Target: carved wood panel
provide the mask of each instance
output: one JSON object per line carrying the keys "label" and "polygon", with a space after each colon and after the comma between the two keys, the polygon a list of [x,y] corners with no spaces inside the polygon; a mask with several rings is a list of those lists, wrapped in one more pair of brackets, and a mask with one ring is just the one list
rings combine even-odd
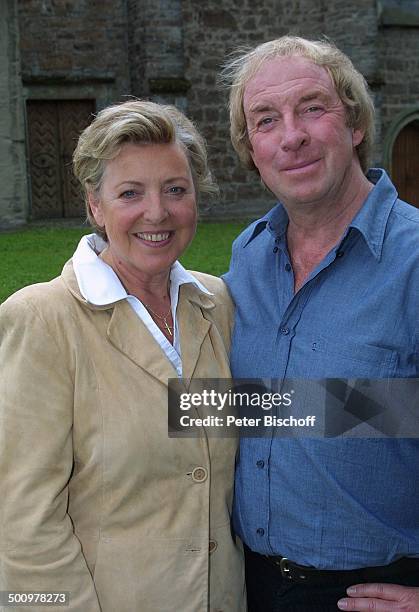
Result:
{"label": "carved wood panel", "polygon": [[62,206],[60,190],[59,152],[57,139],[58,127],[58,116],[55,102],[48,102],[28,101],[27,106],[29,145],[29,162],[31,182],[32,217],[36,219],[41,218],[62,217]]}
{"label": "carved wood panel", "polygon": [[78,183],[74,177],[72,171],[71,159],[79,134],[90,123],[94,109],[94,100],[55,100],[51,101],[35,100],[28,100],[27,105],[28,133],[29,137],[29,163],[31,182],[32,219],[39,219],[69,217],[79,217],[84,215],[84,203]]}

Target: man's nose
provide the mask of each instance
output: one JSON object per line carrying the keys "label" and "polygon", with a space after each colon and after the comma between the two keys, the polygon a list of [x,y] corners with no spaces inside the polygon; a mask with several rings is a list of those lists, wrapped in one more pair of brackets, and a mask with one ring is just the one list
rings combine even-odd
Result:
{"label": "man's nose", "polygon": [[156,225],[161,223],[166,220],[169,214],[165,201],[163,194],[155,192],[149,192],[146,196],[144,200],[143,219],[148,222]]}
{"label": "man's nose", "polygon": [[283,121],[281,137],[281,148],[285,151],[297,151],[302,146],[309,143],[310,139],[309,135],[302,121],[294,117],[290,117]]}

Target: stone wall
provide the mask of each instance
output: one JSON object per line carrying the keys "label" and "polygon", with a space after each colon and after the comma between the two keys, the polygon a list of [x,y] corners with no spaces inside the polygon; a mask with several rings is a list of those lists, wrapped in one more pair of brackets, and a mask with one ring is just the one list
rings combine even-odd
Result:
{"label": "stone wall", "polygon": [[[383,163],[390,170],[391,148],[397,134],[397,130],[404,126],[400,123],[407,114],[414,114],[417,120],[419,116],[419,58],[418,27],[395,25],[382,26],[379,42],[379,52],[383,83],[381,91],[382,105]],[[416,12],[419,19],[419,5]]]}
{"label": "stone wall", "polygon": [[116,101],[121,95],[129,93],[130,86],[127,56],[127,17],[126,2],[122,0],[27,0],[18,2],[19,12],[20,43],[23,81],[27,84],[39,84],[59,87],[66,84],[100,83],[105,82],[110,84],[108,101]]}
{"label": "stone wall", "polygon": [[0,194],[0,228],[10,228],[23,224],[27,216],[28,193],[26,175],[24,113],[20,72],[19,41],[19,33],[16,9],[16,3],[12,0],[0,0],[0,14],[2,18],[0,22],[0,183],[2,187]]}
{"label": "stone wall", "polygon": [[185,78],[185,66],[183,40],[183,25],[182,4],[181,0],[144,0],[140,2],[136,0],[128,0],[128,18],[131,25],[129,29],[129,60],[131,80],[131,93],[138,97],[148,97],[156,101],[174,104],[182,110],[186,111],[186,95],[190,85]]}
{"label": "stone wall", "polygon": [[[203,202],[203,216],[209,218],[248,218],[260,215],[272,205],[273,197],[264,190],[255,174],[242,169],[230,144],[227,105],[228,94],[218,83],[217,78],[224,60],[237,47],[254,45],[290,32],[308,37],[327,36],[348,54],[370,83],[377,109],[377,144],[374,162],[380,165],[388,156],[388,133],[398,115],[416,104],[419,96],[419,1],[390,0],[323,0],[195,0],[18,0],[21,65],[24,98],[50,99],[95,98],[98,108],[132,95],[177,104],[194,120],[207,139],[211,164],[221,189],[221,198],[215,202]],[[20,71],[7,46],[8,67],[15,75]],[[16,1],[0,0],[1,5],[15,11]],[[9,92],[15,97],[20,85],[15,77]],[[28,203],[21,203],[15,219],[21,218]],[[17,141],[23,134],[14,123]],[[15,52],[18,32],[14,29]],[[23,199],[20,191],[16,201]],[[6,79],[3,65],[2,80]]]}

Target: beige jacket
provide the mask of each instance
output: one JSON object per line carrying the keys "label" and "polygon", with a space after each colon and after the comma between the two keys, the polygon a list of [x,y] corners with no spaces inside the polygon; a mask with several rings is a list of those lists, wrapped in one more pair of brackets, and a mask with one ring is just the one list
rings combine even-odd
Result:
{"label": "beige jacket", "polygon": [[[10,298],[0,308],[0,590],[70,592],[69,608],[51,607],[47,609],[83,612],[241,612],[245,609],[242,552],[232,539],[230,525],[235,453],[235,440],[212,437],[169,439],[167,421],[167,378],[176,378],[176,372],[155,341],[125,300],[106,307],[92,307],[81,298],[71,262],[67,263],[61,276],[49,283],[27,287]],[[180,287],[178,314],[184,377],[229,378],[227,352],[232,306],[221,280],[197,272],[196,276],[215,296],[208,296],[189,283]]]}

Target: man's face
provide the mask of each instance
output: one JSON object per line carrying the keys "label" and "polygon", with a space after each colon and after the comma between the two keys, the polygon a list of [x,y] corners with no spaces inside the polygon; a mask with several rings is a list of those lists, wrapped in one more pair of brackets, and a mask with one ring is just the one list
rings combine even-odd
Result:
{"label": "man's face", "polygon": [[356,189],[356,184],[363,176],[354,147],[362,141],[363,132],[348,127],[344,107],[336,92],[330,75],[324,68],[303,57],[293,56],[275,58],[264,63],[256,74],[250,79],[245,88],[243,105],[251,147],[251,156],[266,186],[288,207],[304,207],[319,203],[339,205],[344,195],[351,189]]}

